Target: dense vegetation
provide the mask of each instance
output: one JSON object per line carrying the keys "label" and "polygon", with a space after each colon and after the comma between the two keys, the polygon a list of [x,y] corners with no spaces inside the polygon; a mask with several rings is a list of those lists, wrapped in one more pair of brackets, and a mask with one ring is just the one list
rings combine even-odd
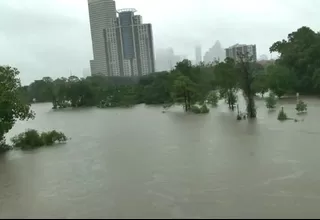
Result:
{"label": "dense vegetation", "polygon": [[30,129],[16,136],[11,139],[14,148],[18,148],[24,150],[28,150],[38,148],[44,146],[51,146],[56,143],[59,143],[67,141],[67,137],[62,133],[54,130],[52,131],[39,133],[38,131],[31,129]]}
{"label": "dense vegetation", "polygon": [[[240,89],[247,102],[247,117],[256,118],[256,110],[254,100],[256,94],[264,95],[269,90],[279,98],[285,95],[291,95],[296,93],[318,95],[320,91],[320,34],[307,27],[301,27],[296,31],[289,34],[287,40],[276,41],[270,48],[270,52],[277,52],[280,56],[275,62],[264,66],[254,61],[246,54],[238,54],[237,61],[228,58],[222,62],[210,64],[191,65],[189,59],[178,63],[172,71],[155,73],[139,78],[107,77],[97,75],[85,78],[79,78],[75,76],[55,79],[48,77],[35,81],[27,86],[21,86],[18,77],[18,70],[10,67],[0,66],[0,145],[6,150],[4,136],[13,126],[16,120],[23,120],[33,118],[34,114],[30,109],[29,103],[36,102],[52,102],[54,109],[70,107],[83,107],[96,106],[101,108],[120,107],[129,107],[139,103],[152,104],[161,104],[165,107],[169,107],[174,104],[181,104],[186,112],[207,113],[209,110],[206,105],[216,106],[219,99],[224,99],[230,108],[234,111],[238,98],[237,93]],[[268,108],[275,108],[275,98],[272,94],[266,101]],[[306,104],[299,102],[297,108],[298,113],[306,111]]]}

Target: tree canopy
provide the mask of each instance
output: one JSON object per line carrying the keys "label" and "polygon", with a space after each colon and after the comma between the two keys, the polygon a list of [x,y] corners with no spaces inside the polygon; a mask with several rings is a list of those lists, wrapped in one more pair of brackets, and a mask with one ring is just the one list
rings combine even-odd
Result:
{"label": "tree canopy", "polygon": [[293,82],[293,91],[308,94],[318,94],[320,90],[319,86],[320,72],[320,32],[315,32],[308,27],[304,26],[289,34],[286,41],[285,39],[275,42],[270,48],[270,52],[276,52],[280,54],[279,58],[276,65],[285,66],[289,70],[284,70],[290,75],[289,77]]}
{"label": "tree canopy", "polygon": [[19,71],[15,68],[7,66],[0,66],[0,149],[4,144],[4,136],[13,126],[17,120],[23,120],[35,117],[34,114],[30,109],[30,105],[21,98],[20,93],[21,84],[19,78],[18,79]]}

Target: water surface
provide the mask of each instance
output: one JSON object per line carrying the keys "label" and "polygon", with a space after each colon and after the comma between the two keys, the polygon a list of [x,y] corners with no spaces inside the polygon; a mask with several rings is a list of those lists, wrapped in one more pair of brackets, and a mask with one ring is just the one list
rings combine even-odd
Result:
{"label": "water surface", "polygon": [[[320,101],[307,98],[308,114],[299,118],[304,118],[303,122],[288,121],[282,124],[276,120],[277,112],[268,112],[262,101],[258,101],[258,119],[254,121],[235,121],[235,114],[230,112],[223,102],[207,115],[192,115],[183,113],[181,107],[175,107],[163,114],[161,108],[140,105],[130,109],[111,109],[105,110],[93,108],[85,109],[53,111],[50,104],[40,104],[32,105],[37,114],[35,121],[18,122],[9,134],[8,138],[28,128],[43,130],[57,129],[65,133],[72,139],[65,145],[25,152],[14,151],[0,157],[0,218],[183,218],[277,218],[320,218],[320,144],[320,128],[319,123]],[[295,117],[294,100],[281,103],[289,115]]]}

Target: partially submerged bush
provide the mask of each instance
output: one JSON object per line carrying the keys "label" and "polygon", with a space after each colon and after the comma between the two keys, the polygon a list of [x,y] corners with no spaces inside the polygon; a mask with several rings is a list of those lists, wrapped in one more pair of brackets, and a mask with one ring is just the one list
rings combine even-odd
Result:
{"label": "partially submerged bush", "polygon": [[288,118],[287,114],[285,113],[283,107],[282,107],[278,115],[278,120],[281,121],[287,120]]}
{"label": "partially submerged bush", "polygon": [[16,136],[11,139],[14,148],[19,148],[25,150],[38,148],[44,146],[50,146],[58,142],[59,143],[67,141],[67,137],[62,132],[58,132],[54,130],[52,131],[39,133],[38,131],[31,129],[30,129]]}
{"label": "partially submerged bush", "polygon": [[8,151],[11,149],[11,146],[7,145],[4,138],[1,139],[0,137],[1,141],[0,139],[0,154]]}
{"label": "partially submerged bush", "polygon": [[201,112],[200,108],[198,106],[194,105],[193,107],[192,105],[190,111],[193,113],[198,114],[202,113]]}
{"label": "partially submerged bush", "polygon": [[215,91],[210,91],[207,97],[207,103],[211,105],[213,107],[217,106],[217,104],[219,100],[219,96],[217,92]]}
{"label": "partially submerged bush", "polygon": [[65,142],[67,141],[67,137],[62,132],[58,132],[55,130],[47,132],[42,132],[40,136],[42,141],[43,141],[43,144],[47,146],[50,146],[58,142],[59,143]]}
{"label": "partially submerged bush", "polygon": [[204,114],[209,113],[209,109],[206,104],[203,104],[200,108],[200,113]]}
{"label": "partially submerged bush", "polygon": [[267,96],[265,100],[266,102],[266,107],[269,109],[274,109],[276,106],[276,101],[277,103],[276,96],[275,97],[274,93],[271,92],[268,97]]}
{"label": "partially submerged bush", "polygon": [[295,109],[299,112],[297,113],[302,113],[307,111],[307,104],[305,103],[301,100],[299,100],[297,104]]}
{"label": "partially submerged bush", "polygon": [[191,111],[192,113],[199,114],[204,114],[209,113],[209,109],[206,104],[204,104],[200,107],[196,106],[197,105],[191,106],[190,112]]}

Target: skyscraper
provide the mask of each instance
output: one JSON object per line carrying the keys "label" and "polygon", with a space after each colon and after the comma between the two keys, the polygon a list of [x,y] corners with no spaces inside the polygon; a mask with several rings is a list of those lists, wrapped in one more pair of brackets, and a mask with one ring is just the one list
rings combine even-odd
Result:
{"label": "skyscraper", "polygon": [[239,53],[245,54],[248,53],[249,56],[252,56],[253,61],[256,61],[257,59],[256,45],[250,45],[240,44],[236,44],[226,49],[226,57],[228,57],[233,59],[236,61],[240,60],[239,59],[238,54]]}
{"label": "skyscraper", "polygon": [[225,58],[225,51],[222,47],[220,41],[216,41],[214,45],[206,52],[204,56],[203,61],[208,64],[216,61],[223,61]]}
{"label": "skyscraper", "polygon": [[122,70],[124,76],[136,76],[145,75],[150,73],[155,72],[155,63],[153,41],[152,27],[151,24],[142,24],[142,16],[133,14],[137,11],[134,9],[122,9],[117,11],[119,15],[118,20],[117,34],[118,40],[118,46],[120,53],[120,60],[123,64],[123,72]]}
{"label": "skyscraper", "polygon": [[158,49],[156,52],[156,71],[160,72],[161,71],[169,71],[175,68],[175,67],[177,63],[178,62],[182,61],[183,57],[178,55],[175,55],[173,48],[168,48],[164,49]]}
{"label": "skyscraper", "polygon": [[116,10],[115,1],[111,0],[88,0],[89,16],[91,32],[92,43],[93,51],[93,60],[90,61],[91,73],[94,74],[100,73],[101,74],[108,75],[109,69],[107,65],[108,59],[106,52],[111,47],[106,45],[108,41],[106,39],[105,30],[109,29],[116,18]]}
{"label": "skyscraper", "polygon": [[[151,24],[142,24],[142,17],[138,15],[133,14],[137,11],[134,9],[124,9],[116,11],[115,1],[111,0],[88,0],[91,30],[93,49],[94,59],[90,61],[91,71],[92,74],[101,74],[109,76],[137,76],[144,75],[155,72],[155,67],[153,43],[152,27]],[[117,18],[117,12],[119,16]]]}
{"label": "skyscraper", "polygon": [[195,54],[196,64],[200,64],[198,63],[202,62],[202,55],[201,46],[196,46],[195,50]]}

